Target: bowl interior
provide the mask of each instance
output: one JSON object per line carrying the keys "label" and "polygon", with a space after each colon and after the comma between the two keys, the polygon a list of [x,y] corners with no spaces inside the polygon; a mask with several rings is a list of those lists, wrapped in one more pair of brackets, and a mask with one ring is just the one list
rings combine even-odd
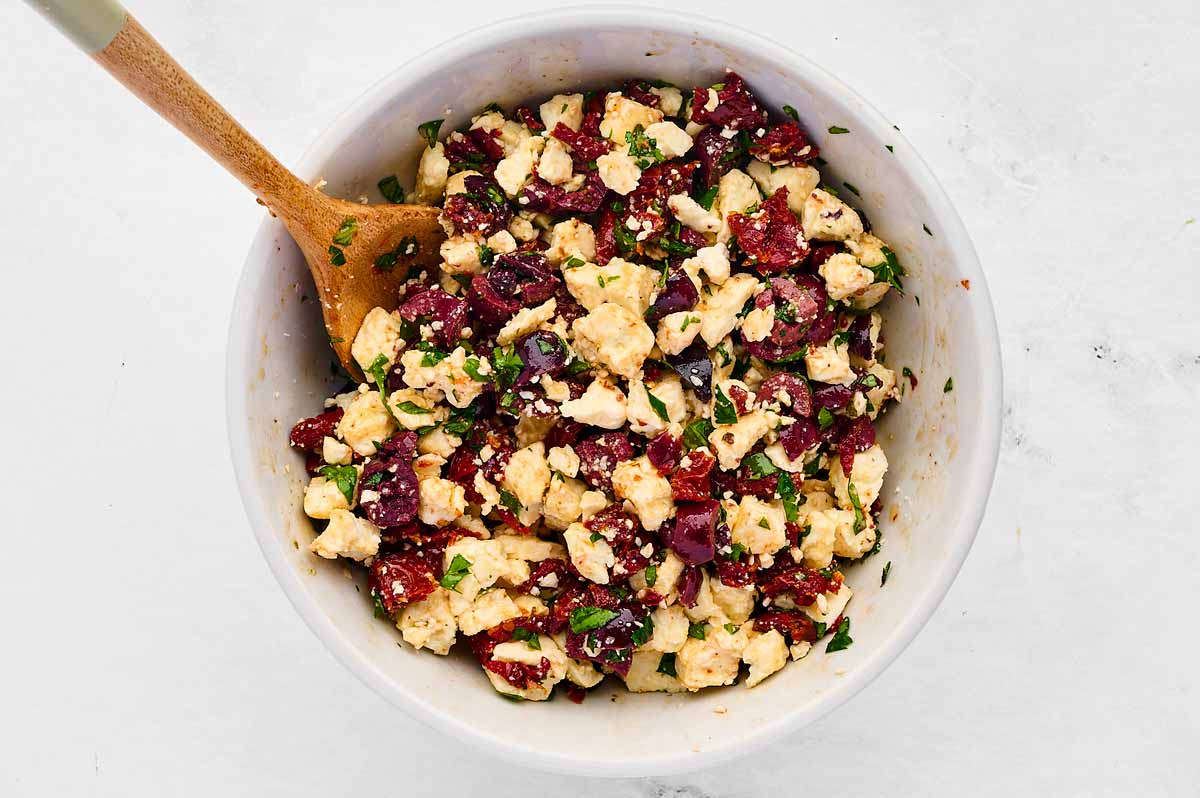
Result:
{"label": "bowl interior", "polygon": [[[861,209],[908,270],[906,296],[889,296],[884,305],[887,364],[898,372],[907,365],[921,382],[881,423],[881,440],[891,464],[883,494],[882,552],[849,570],[854,646],[831,656],[821,647],[752,690],[740,686],[693,695],[632,695],[607,682],[579,706],[561,700],[538,706],[500,700],[474,661],[463,653],[444,659],[400,645],[398,631],[373,616],[363,580],[344,565],[320,560],[305,550],[314,533],[300,506],[305,477],[301,459],[287,448],[287,431],[297,419],[314,414],[337,385],[310,278],[300,254],[278,221],[265,221],[246,264],[230,332],[229,411],[234,461],[250,518],[271,566],[300,612],[339,657],[384,695],[442,729],[537,767],[598,774],[630,775],[705,766],[818,717],[859,689],[909,642],[945,592],[974,536],[992,479],[999,423],[999,365],[991,307],[970,243],[939,188],[899,133],[828,75],[787,50],[726,26],[643,10],[632,25],[617,14],[580,10],[497,26],[444,45],[375,87],[318,143],[299,171],[307,179],[325,178],[330,194],[382,202],[374,183],[392,172],[409,186],[420,145],[414,128],[426,119],[446,117],[445,131],[461,126],[488,101],[511,107],[561,91],[603,87],[629,77],[663,78],[685,87],[717,81],[727,67],[736,70],[772,108],[791,104],[822,149],[824,180]],[[881,570],[892,561],[889,583],[881,589]],[[827,134],[830,125],[849,129],[845,135]],[[846,181],[859,188],[859,197],[842,188]],[[943,385],[952,375],[955,390],[944,394]]]}

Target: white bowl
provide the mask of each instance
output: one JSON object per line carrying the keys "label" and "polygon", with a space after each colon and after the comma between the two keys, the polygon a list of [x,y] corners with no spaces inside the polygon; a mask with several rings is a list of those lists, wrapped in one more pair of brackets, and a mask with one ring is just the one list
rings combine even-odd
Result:
{"label": "white bowl", "polygon": [[[420,56],[374,86],[317,141],[297,170],[304,179],[326,178],[330,194],[383,201],[373,186],[381,176],[395,172],[409,186],[418,152],[417,123],[446,116],[445,131],[458,127],[490,100],[509,107],[567,89],[603,87],[629,77],[663,78],[684,86],[714,83],[728,66],[741,74],[769,106],[793,105],[822,150],[826,183],[852,182],[863,194],[852,198],[908,267],[907,296],[885,300],[887,363],[898,371],[907,364],[922,384],[886,415],[880,434],[891,465],[885,487],[882,553],[849,569],[854,646],[830,655],[822,646],[750,691],[742,685],[690,695],[632,695],[607,684],[584,702],[514,703],[500,699],[468,653],[442,658],[400,645],[397,630],[375,618],[362,580],[348,581],[346,568],[306,553],[313,532],[300,507],[305,475],[300,459],[286,444],[291,424],[316,412],[335,386],[329,372],[331,358],[305,263],[278,220],[265,219],[251,248],[236,296],[229,338],[227,412],[234,466],[247,514],[269,565],[297,610],[321,640],[361,679],[402,709],[453,736],[529,767],[587,775],[652,775],[711,766],[802,728],[850,698],[897,656],[926,622],[952,582],[977,532],[993,478],[1001,421],[1001,368],[996,327],[985,281],[965,228],[927,167],[887,120],[835,78],[785,47],[724,23],[645,8],[589,7],[523,17],[469,33]],[[880,588],[880,571],[888,560],[894,564],[886,587]],[[831,124],[850,129],[846,135],[826,134]],[[955,390],[944,394],[942,385],[952,375]]]}

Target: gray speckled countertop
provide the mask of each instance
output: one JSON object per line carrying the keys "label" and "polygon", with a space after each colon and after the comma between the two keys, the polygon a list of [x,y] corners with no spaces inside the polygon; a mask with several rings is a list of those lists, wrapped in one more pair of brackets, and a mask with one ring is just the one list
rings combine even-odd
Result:
{"label": "gray speckled countertop", "polygon": [[[1200,5],[1181,0],[1112,11],[1092,2],[790,4],[784,12],[698,0],[688,8],[728,18],[789,42],[844,79],[892,117],[941,178],[974,237],[997,305],[1007,375],[1004,444],[989,512],[960,578],[924,632],[882,677],[830,717],[741,764],[664,780],[608,782],[543,775],[487,760],[390,709],[327,654],[286,603],[249,534],[229,471],[223,420],[223,352],[229,297],[261,210],[233,182],[18,3],[0,9],[7,60],[24,75],[1,82],[4,194],[0,233],[5,279],[0,405],[7,459],[2,485],[5,655],[0,661],[0,793],[7,795],[547,795],[684,798],[784,795],[1196,795],[1200,788],[1200,695],[1196,670],[1200,559],[1194,398],[1200,391],[1200,223],[1200,58]],[[144,24],[266,144],[292,163],[322,127],[368,84],[414,50],[480,23],[543,4],[406,4],[348,0],[333,7],[274,0],[131,2]]]}

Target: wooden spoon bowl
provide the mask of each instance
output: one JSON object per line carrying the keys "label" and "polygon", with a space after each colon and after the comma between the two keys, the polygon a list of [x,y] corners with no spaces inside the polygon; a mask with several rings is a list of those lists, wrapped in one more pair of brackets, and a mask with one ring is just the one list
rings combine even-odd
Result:
{"label": "wooden spoon bowl", "polygon": [[399,289],[412,269],[431,268],[441,263],[439,249],[446,236],[438,221],[439,208],[416,205],[367,205],[329,197],[294,176],[195,82],[126,10],[112,0],[94,0],[84,3],[65,3],[29,0],[31,5],[58,26],[122,84],[191,139],[258,196],[259,202],[281,219],[303,253],[315,282],[329,339],[339,361],[356,379],[363,376],[349,350],[365,315],[377,305],[391,311],[398,305]]}

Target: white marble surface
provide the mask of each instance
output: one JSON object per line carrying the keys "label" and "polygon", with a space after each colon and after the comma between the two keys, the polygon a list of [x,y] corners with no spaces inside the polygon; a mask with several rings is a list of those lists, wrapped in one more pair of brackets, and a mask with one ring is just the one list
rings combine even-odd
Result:
{"label": "white marble surface", "polygon": [[[671,797],[797,795],[1195,795],[1200,792],[1197,588],[1200,560],[1193,398],[1200,390],[1197,271],[1200,267],[1200,77],[1200,7],[1192,0],[1135,4],[1079,2],[787,4],[788,11],[698,0],[687,7],[720,17],[742,8],[748,26],[787,40],[844,79],[893,117],[942,179],[976,240],[998,308],[1006,368],[1005,443],[989,512],[962,575],[923,634],[880,679],[832,716],[744,764],[663,780],[607,782],[544,776],[487,760],[385,706],[319,646],[276,587],[248,531],[227,464],[221,374],[229,298],[261,209],[230,178],[77,53],[20,3],[0,7],[3,43],[0,248],[5,290],[0,405],[6,464],[0,486],[5,521],[0,586],[0,795],[546,795]],[[321,128],[365,86],[413,52],[466,28],[544,3],[289,2],[282,0],[132,2],[141,19],[209,89],[286,161],[294,161]]]}

